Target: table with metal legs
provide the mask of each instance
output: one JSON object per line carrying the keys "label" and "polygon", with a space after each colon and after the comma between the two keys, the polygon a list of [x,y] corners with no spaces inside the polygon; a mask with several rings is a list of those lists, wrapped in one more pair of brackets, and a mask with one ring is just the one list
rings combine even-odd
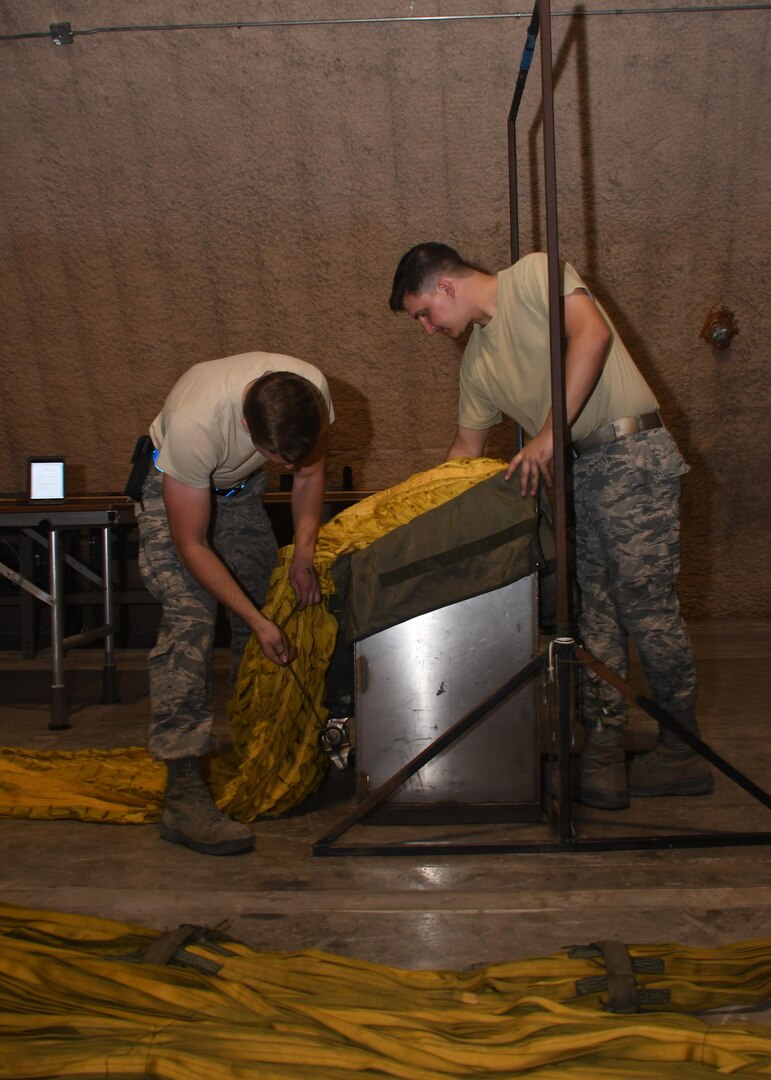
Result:
{"label": "table with metal legs", "polygon": [[[133,520],[133,502],[122,496],[96,495],[75,497],[58,502],[40,503],[24,500],[0,499],[0,528],[19,530],[36,544],[48,549],[49,591],[40,588],[22,574],[0,562],[1,574],[49,606],[51,623],[51,708],[49,729],[69,728],[68,709],[63,666],[64,653],[67,648],[104,638],[103,703],[118,701],[114,648],[111,558],[111,528],[119,524],[130,524]],[[72,569],[98,586],[102,594],[104,624],[65,638],[63,565],[65,561]],[[76,559],[62,552],[60,532],[67,529],[88,529],[100,532],[102,540],[102,576],[97,574]],[[37,529],[47,525],[47,533]]]}

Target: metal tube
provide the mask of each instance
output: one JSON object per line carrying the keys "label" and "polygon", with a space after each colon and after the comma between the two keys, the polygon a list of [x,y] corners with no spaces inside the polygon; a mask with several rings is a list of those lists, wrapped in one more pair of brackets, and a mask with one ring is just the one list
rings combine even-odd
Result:
{"label": "metal tube", "polygon": [[554,645],[556,664],[559,717],[559,798],[558,829],[560,841],[565,842],[572,840],[575,832],[573,824],[572,809],[573,794],[572,787],[572,734],[570,700],[572,660],[575,643],[571,637],[556,638]]}
{"label": "metal tube", "polygon": [[88,643],[95,640],[104,638],[109,627],[105,626],[100,626],[69,635],[62,639],[62,645],[65,650],[76,646]]}
{"label": "metal tube", "polygon": [[510,218],[510,246],[512,263],[519,260],[518,215],[517,155],[516,150],[516,121],[527,77],[532,60],[539,28],[540,13],[537,0],[532,15],[522,56],[518,76],[513,95],[507,123]]}
{"label": "metal tube", "polygon": [[556,616],[558,633],[568,634],[570,622],[567,535],[565,449],[566,451],[566,412],[561,320],[560,315],[560,280],[555,137],[552,48],[549,0],[539,0],[541,19],[541,66],[543,109],[544,167],[548,269],[550,345],[552,392],[552,419],[554,446],[554,487],[557,595]]}
{"label": "metal tube", "polygon": [[[112,33],[223,30],[265,29],[303,27],[365,26],[447,23],[519,19],[527,17],[527,12],[503,12],[499,13],[473,13],[453,15],[411,16],[389,16],[354,18],[318,18],[226,21],[206,23],[141,24],[92,27],[80,30],[68,28],[72,37]],[[687,6],[679,5],[652,8],[620,7],[606,9],[586,9],[578,11],[573,8],[553,13],[555,17],[628,16],[626,15],[655,16],[677,14],[686,15],[729,12],[766,11],[771,7],[767,2],[750,3]],[[48,29],[0,35],[0,42],[39,38],[51,41],[52,33],[50,24]]]}
{"label": "metal tube", "polygon": [[102,703],[113,703],[119,700],[116,671],[114,645],[114,610],[112,594],[111,553],[111,525],[103,527],[103,572],[102,576],[104,605],[104,658]]}
{"label": "metal tube", "polygon": [[51,603],[50,595],[25,578],[21,573],[16,571],[0,562],[0,575],[6,578],[26,592],[36,597],[47,604]]}
{"label": "metal tube", "polygon": [[[70,555],[65,553],[63,557],[65,563],[71,567],[80,575],[90,580],[95,584],[101,587],[103,583],[101,577],[95,573],[88,567]],[[33,529],[22,529],[24,534],[44,548],[48,548],[48,541]]]}
{"label": "metal tube", "polygon": [[64,607],[63,584],[61,578],[60,542],[57,528],[53,525],[50,530],[49,547],[49,556],[51,611],[52,681],[51,690],[51,712],[49,728],[53,730],[69,728],[68,714],[63,672],[63,643]]}
{"label": "metal tube", "polygon": [[650,836],[633,836],[618,838],[574,839],[566,841],[479,843],[449,841],[440,843],[430,843],[415,841],[388,844],[360,843],[324,845],[320,842],[314,846],[313,855],[320,856],[405,856],[425,859],[455,855],[548,854],[587,852],[718,848],[740,846],[764,846],[771,843],[771,832],[714,833],[677,834]]}

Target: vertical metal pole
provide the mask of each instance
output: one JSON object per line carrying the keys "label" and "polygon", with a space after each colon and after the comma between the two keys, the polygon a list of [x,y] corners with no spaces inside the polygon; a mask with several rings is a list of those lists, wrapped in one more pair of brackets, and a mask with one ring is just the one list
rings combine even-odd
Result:
{"label": "vertical metal pole", "polygon": [[518,201],[517,167],[516,148],[516,139],[514,125],[510,115],[508,125],[508,135],[509,151],[508,158],[509,180],[510,224],[510,251],[512,264],[519,260],[520,255],[518,231],[518,215],[517,211]]}
{"label": "vertical metal pole", "polygon": [[549,0],[539,0],[541,15],[541,48],[543,115],[544,163],[549,300],[550,346],[552,393],[552,415],[554,447],[556,571],[557,581],[557,633],[568,634],[570,621],[567,538],[566,488],[565,452],[566,448],[566,410],[562,339],[556,167],[552,54]]}
{"label": "vertical metal pole", "polygon": [[571,637],[557,637],[554,642],[557,678],[559,728],[558,757],[559,765],[559,802],[558,833],[560,841],[569,842],[574,838],[572,815],[573,785],[572,778],[572,731],[570,722],[572,657],[575,643]]}
{"label": "vertical metal pole", "polygon": [[550,0],[539,0],[541,29],[541,60],[547,252],[548,264],[550,347],[554,452],[553,462],[556,559],[556,618],[558,639],[555,644],[557,659],[559,698],[560,793],[559,820],[560,841],[569,842],[573,837],[572,812],[572,793],[570,667],[575,643],[570,635],[569,567],[567,535],[566,464],[567,429],[564,366],[562,346],[562,333],[554,110],[554,98]]}
{"label": "vertical metal pole", "polygon": [[61,577],[61,563],[59,534],[57,528],[52,524],[49,539],[49,565],[50,589],[52,666],[51,709],[49,729],[56,730],[69,728],[67,701],[63,670],[64,602],[64,589]]}
{"label": "vertical metal pole", "polygon": [[119,700],[117,685],[114,645],[114,611],[112,595],[111,560],[111,528],[108,524],[103,530],[103,588],[105,632],[104,641],[104,658],[102,703],[113,703]]}
{"label": "vertical metal pole", "polygon": [[[510,240],[511,262],[516,262],[520,256],[518,229],[518,199],[516,133],[516,122],[521,101],[534,52],[539,28],[539,8],[536,0],[527,34],[526,42],[521,59],[519,72],[512,99],[507,123],[508,147],[509,199],[510,219]],[[524,433],[521,427],[516,425],[516,452],[522,451],[524,443]]]}
{"label": "vertical metal pole", "polygon": [[510,247],[512,263],[516,262],[520,255],[518,233],[518,197],[516,135],[516,121],[524,88],[534,52],[539,26],[539,15],[538,0],[536,0],[527,34],[526,42],[520,63],[520,67],[509,113],[507,129],[508,137],[508,163],[510,219]]}

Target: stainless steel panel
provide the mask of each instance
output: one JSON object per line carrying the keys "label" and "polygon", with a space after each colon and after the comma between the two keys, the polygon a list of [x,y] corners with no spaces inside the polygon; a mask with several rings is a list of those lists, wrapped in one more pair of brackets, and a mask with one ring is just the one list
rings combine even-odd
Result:
{"label": "stainless steel panel", "polygon": [[[537,648],[536,574],[499,589],[428,613],[359,641],[355,646],[356,685],[357,791],[361,801],[434,739],[512,677],[534,655]],[[451,746],[426,765],[390,797],[386,805],[507,807],[539,803],[537,728],[537,680],[532,680],[504,701]]]}

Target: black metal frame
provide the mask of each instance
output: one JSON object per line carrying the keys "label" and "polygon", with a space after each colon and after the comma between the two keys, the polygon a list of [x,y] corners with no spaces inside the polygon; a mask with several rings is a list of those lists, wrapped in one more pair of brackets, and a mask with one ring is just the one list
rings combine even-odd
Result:
{"label": "black metal frame", "polygon": [[567,429],[560,315],[559,260],[550,0],[536,0],[508,120],[510,213],[512,259],[518,258],[516,164],[516,117],[539,30],[541,34],[541,51],[546,221],[550,323],[550,353],[554,442],[554,522],[556,546],[557,634],[552,643],[555,662],[559,719],[556,837],[548,842],[496,843],[414,842],[339,844],[335,841],[388,797],[400,785],[544,667],[545,654],[538,655],[477,707],[469,712],[372,793],[314,844],[313,855],[402,855],[423,856],[477,854],[541,853],[616,850],[643,850],[760,845],[771,844],[771,832],[713,832],[658,836],[631,836],[612,839],[582,839],[576,836],[573,818],[570,698],[570,669],[577,661],[589,668],[677,736],[767,808],[771,810],[771,797],[660,707],[643,696],[574,642],[570,629],[569,575],[566,482]]}

